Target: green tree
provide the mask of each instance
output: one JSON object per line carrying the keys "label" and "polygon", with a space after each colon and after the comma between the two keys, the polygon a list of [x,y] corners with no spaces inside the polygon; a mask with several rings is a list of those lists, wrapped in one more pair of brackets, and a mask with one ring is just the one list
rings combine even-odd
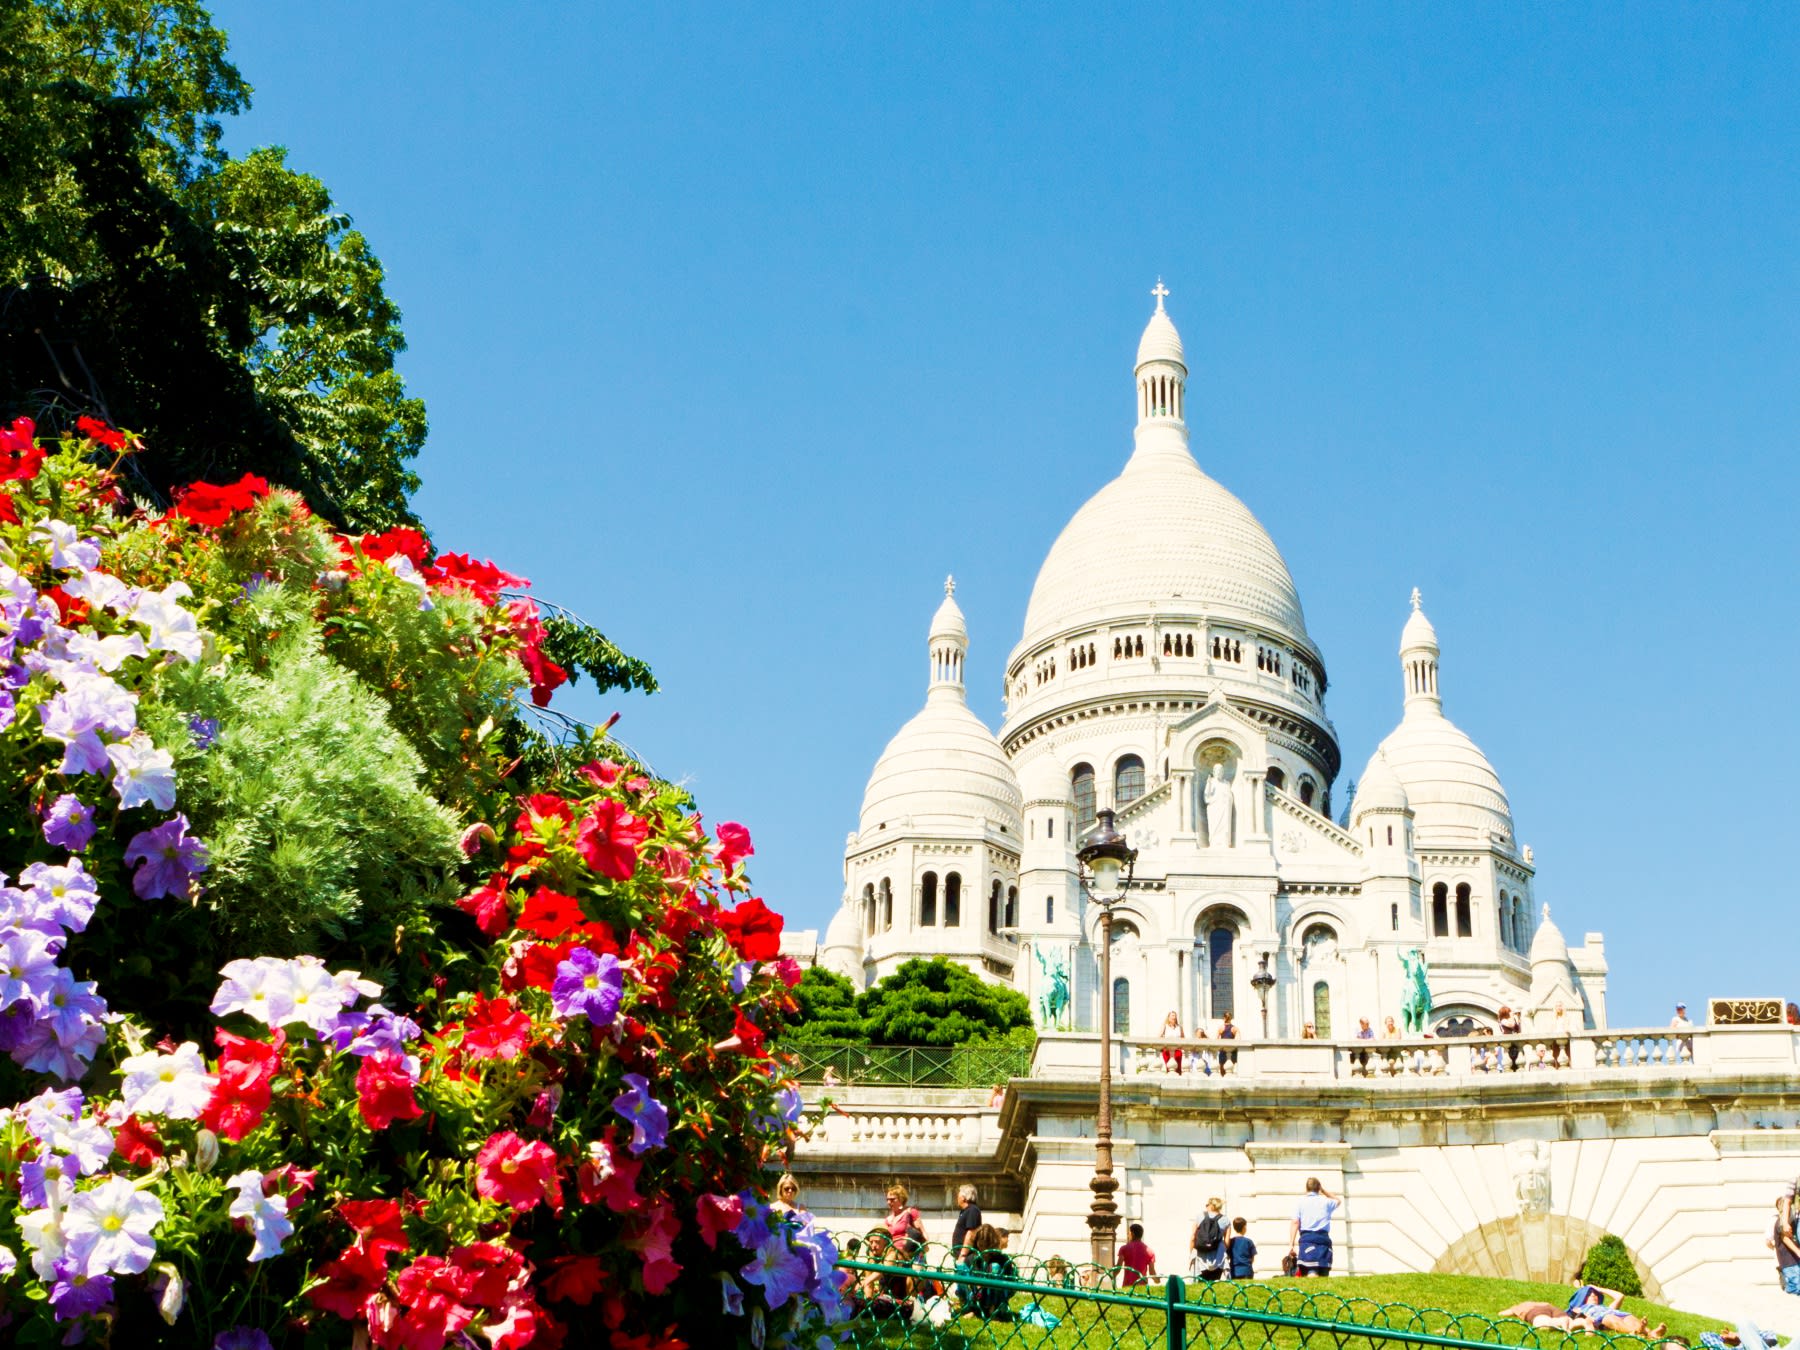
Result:
{"label": "green tree", "polygon": [[857,1011],[863,1016],[867,1042],[879,1045],[948,1046],[1010,1039],[1016,1034],[1029,1036],[1032,1023],[1029,1001],[1015,990],[984,981],[964,967],[940,957],[910,960],[857,999]]}
{"label": "green tree", "polygon": [[1581,1280],[1615,1290],[1625,1295],[1641,1296],[1643,1291],[1642,1282],[1626,1246],[1620,1237],[1609,1233],[1604,1235],[1589,1250],[1581,1270]]}
{"label": "green tree", "polygon": [[799,1006],[799,1014],[793,1021],[788,1039],[795,1042],[840,1041],[866,1043],[865,1023],[856,1006],[857,992],[851,981],[819,966],[812,966],[805,970],[795,993]]}
{"label": "green tree", "polygon": [[325,518],[361,531],[416,522],[407,501],[419,482],[408,466],[426,437],[424,405],[407,396],[393,362],[406,343],[378,261],[318,180],[289,168],[278,148],[233,161],[222,151],[220,118],[248,106],[250,88],[226,58],[226,36],[195,0],[0,0],[0,190],[9,206],[0,216],[0,418],[28,414],[50,429],[88,413],[143,433],[147,448],[132,461],[141,494],[164,498],[178,483],[254,472],[297,489]]}

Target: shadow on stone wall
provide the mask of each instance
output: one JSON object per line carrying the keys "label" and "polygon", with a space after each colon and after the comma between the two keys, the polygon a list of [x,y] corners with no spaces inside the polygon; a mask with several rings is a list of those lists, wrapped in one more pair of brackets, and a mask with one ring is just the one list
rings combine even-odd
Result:
{"label": "shadow on stone wall", "polygon": [[[1575,1279],[1589,1249],[1604,1235],[1604,1230],[1588,1221],[1558,1214],[1532,1213],[1491,1221],[1458,1239],[1433,1268],[1433,1273],[1458,1274],[1566,1283]],[[1644,1288],[1644,1298],[1661,1303],[1661,1287],[1635,1252],[1629,1252]]]}

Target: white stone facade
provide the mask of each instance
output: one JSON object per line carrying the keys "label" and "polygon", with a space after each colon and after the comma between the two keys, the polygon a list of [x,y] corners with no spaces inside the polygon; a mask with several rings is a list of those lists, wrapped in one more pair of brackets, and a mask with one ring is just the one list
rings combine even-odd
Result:
{"label": "white stone facade", "polygon": [[1401,957],[1419,949],[1428,963],[1432,1028],[1500,1030],[1502,1007],[1521,1013],[1531,1029],[1604,1028],[1606,962],[1598,933],[1571,949],[1537,903],[1531,851],[1518,841],[1505,791],[1488,759],[1442,712],[1438,641],[1416,594],[1400,642],[1403,718],[1370,758],[1341,826],[1331,812],[1343,756],[1324,704],[1328,677],[1280,551],[1255,517],[1194,460],[1184,419],[1187,371],[1181,342],[1160,295],[1137,352],[1135,446],[1122,472],[1078,510],[1044,559],[1005,676],[1007,714],[997,736],[967,707],[964,679],[969,631],[949,593],[930,626],[927,703],[882,753],[845,852],[845,894],[818,959],[865,987],[911,956],[945,955],[1030,995],[1045,1029],[1090,1029],[1098,1023],[1100,925],[1079,884],[1075,854],[1098,809],[1110,807],[1138,854],[1133,889],[1114,912],[1111,995],[1117,1027],[1148,1035],[1172,1013],[1183,1032],[1217,1034],[1229,1013],[1241,1035],[1263,1035],[1263,1007],[1250,982],[1264,959],[1275,980],[1266,1003],[1268,1037],[1346,1036],[1400,1014],[1406,986]]}

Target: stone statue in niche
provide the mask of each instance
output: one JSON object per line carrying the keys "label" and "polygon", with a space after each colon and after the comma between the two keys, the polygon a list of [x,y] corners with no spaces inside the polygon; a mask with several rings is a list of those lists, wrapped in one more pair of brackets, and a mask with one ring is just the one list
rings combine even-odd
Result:
{"label": "stone statue in niche", "polygon": [[1536,1214],[1548,1212],[1551,1200],[1550,1149],[1548,1142],[1541,1140],[1516,1140],[1507,1144],[1506,1150],[1520,1214]]}
{"label": "stone statue in niche", "polygon": [[1234,807],[1232,784],[1225,776],[1224,765],[1215,762],[1205,783],[1204,792],[1205,810],[1209,848],[1230,848],[1232,841],[1232,830]]}
{"label": "stone statue in niche", "polygon": [[1071,998],[1068,970],[1061,953],[1052,951],[1047,961],[1043,947],[1034,948],[1044,986],[1038,998],[1039,1026],[1061,1029]]}

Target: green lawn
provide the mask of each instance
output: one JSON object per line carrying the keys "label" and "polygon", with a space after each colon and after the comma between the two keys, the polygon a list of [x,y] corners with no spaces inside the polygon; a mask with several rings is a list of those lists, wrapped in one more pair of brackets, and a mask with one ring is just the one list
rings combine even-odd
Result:
{"label": "green lawn", "polygon": [[[1578,1345],[1593,1350],[1610,1342],[1625,1347],[1640,1344],[1632,1337],[1571,1337],[1553,1330],[1537,1331],[1516,1320],[1492,1321],[1493,1314],[1520,1301],[1535,1299],[1561,1306],[1569,1298],[1569,1286],[1447,1275],[1411,1274],[1306,1280],[1281,1279],[1210,1286],[1188,1284],[1187,1302],[1216,1305],[1216,1313],[1188,1315],[1186,1344],[1245,1350],[1401,1350],[1407,1343],[1383,1332],[1424,1332],[1495,1344],[1536,1346],[1556,1350]],[[853,1347],[916,1347],[920,1350],[1037,1350],[1104,1350],[1162,1346],[1168,1342],[1163,1310],[1107,1307],[1057,1294],[1040,1295],[1043,1309],[1061,1320],[1053,1331],[1015,1321],[986,1323],[967,1316],[942,1327],[858,1318],[851,1326]],[[1652,1323],[1667,1322],[1667,1333],[1695,1341],[1701,1331],[1717,1329],[1716,1321],[1670,1310],[1637,1298],[1626,1298],[1624,1307]],[[1271,1324],[1235,1314],[1286,1314],[1339,1324],[1329,1331]],[[1021,1293],[1010,1304],[1016,1316],[1032,1299]],[[1162,1298],[1161,1286],[1154,1286],[1153,1297]]]}

